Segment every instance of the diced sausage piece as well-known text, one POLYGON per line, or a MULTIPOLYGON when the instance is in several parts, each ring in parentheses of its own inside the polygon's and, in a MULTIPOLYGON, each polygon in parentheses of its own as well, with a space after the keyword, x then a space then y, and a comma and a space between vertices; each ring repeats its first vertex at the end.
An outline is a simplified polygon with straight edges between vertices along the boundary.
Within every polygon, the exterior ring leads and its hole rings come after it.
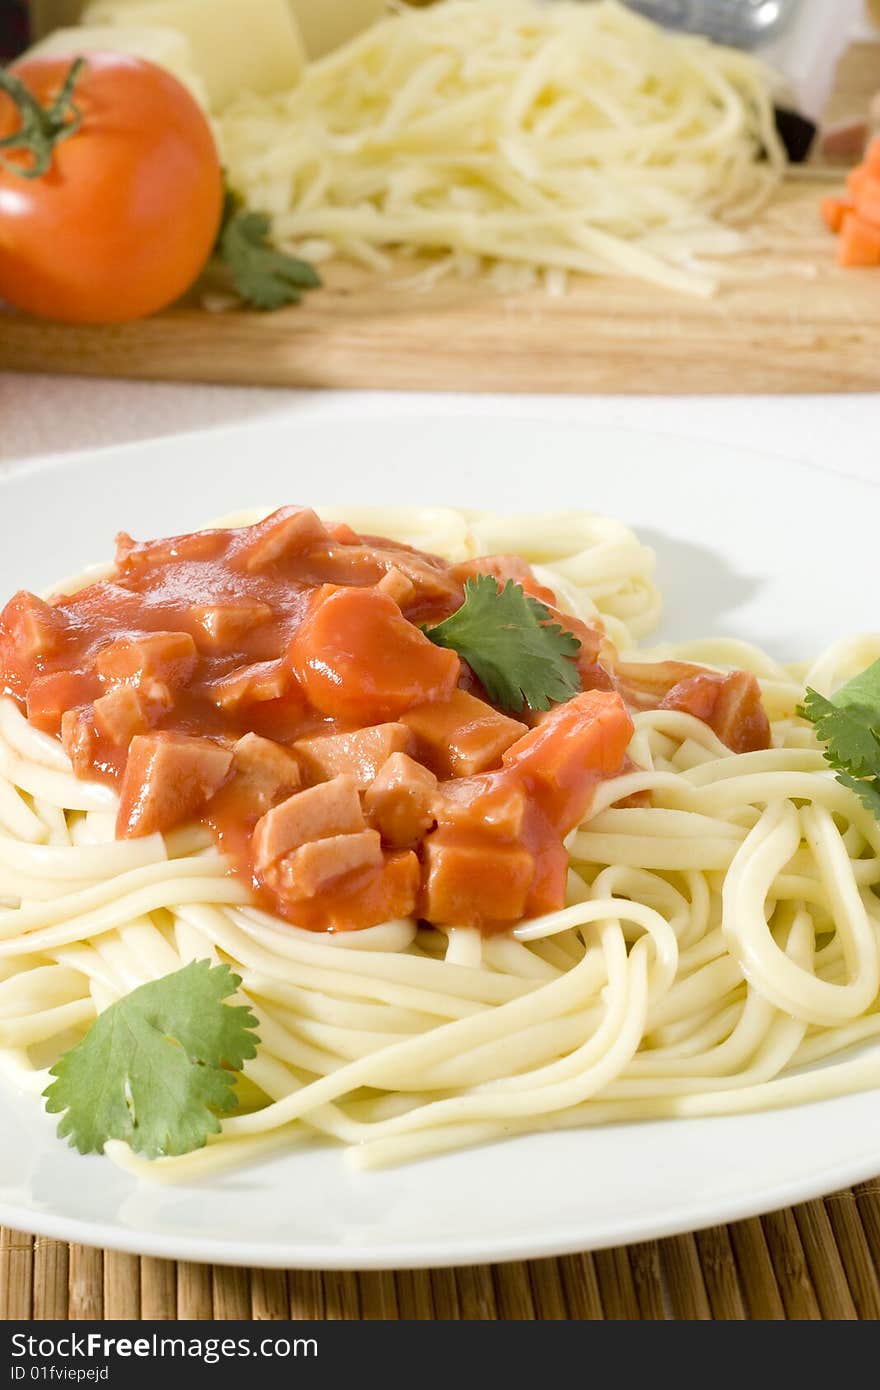
POLYGON ((301 777, 299 762, 292 752, 281 745, 254 733, 249 733, 236 742, 233 748, 236 804, 246 806, 249 815, 263 815, 280 801, 289 797, 300 789, 301 777))
POLYGON ((340 776, 310 789, 296 793, 264 815, 256 825, 253 840, 256 867, 261 872, 290 852, 313 840, 358 832, 366 828, 355 778, 351 776, 340 776))
POLYGON ((128 838, 166 831, 180 824, 199 812, 224 783, 232 765, 232 751, 206 739, 167 732, 158 732, 134 737, 132 741, 120 791, 120 805, 117 820, 117 837, 128 838))
POLYGON ((136 638, 123 637, 115 639, 102 648, 97 656, 95 665, 99 676, 106 685, 111 687, 121 684, 139 684, 157 680, 173 688, 187 684, 194 673, 198 659, 195 643, 189 632, 148 632, 136 638))
POLYGON ((528 802, 526 791, 519 783, 503 773, 499 775, 489 774, 468 779, 454 779, 441 784, 433 805, 434 813, 440 826, 453 827, 461 831, 474 831, 505 839, 518 839, 523 831, 528 802))
POLYGON ((211 605, 195 605, 189 612, 198 629, 197 644, 205 651, 225 651, 235 647, 256 627, 260 626, 273 616, 271 606, 259 600, 246 600, 242 599, 211 605))
POLYGON ((415 585, 399 568, 391 567, 376 586, 378 591, 390 597, 401 608, 415 596, 415 585))
POLYGON ((132 686, 120 686, 94 701, 95 722, 100 733, 111 742, 126 748, 133 737, 150 729, 171 707, 173 700, 168 687, 159 682, 151 682, 148 690, 132 686))
POLYGON ((414 733, 419 758, 441 777, 468 776, 498 767, 505 750, 528 732, 525 725, 496 711, 485 701, 457 688, 446 700, 422 705, 407 711, 401 719, 414 733))
POLYGON ((75 774, 80 777, 87 778, 92 774, 99 739, 88 709, 70 709, 64 713, 61 722, 61 740, 63 748, 70 760, 75 774))
POLYGON ((9 636, 17 658, 22 661, 32 662, 51 655, 58 648, 66 626, 63 614, 35 595, 25 591, 19 591, 6 605, 0 614, 0 626, 9 636))
POLYGON ((277 562, 304 553, 311 546, 327 540, 327 530, 312 509, 280 508, 264 521, 248 528, 246 544, 241 552, 244 568, 250 572, 260 571, 277 562))
POLYGON ((759 683, 753 673, 734 671, 726 674, 706 671, 689 676, 674 686, 660 703, 660 708, 679 710, 690 714, 706 723, 727 746, 737 753, 768 749, 772 742, 769 720, 762 702, 759 683))
POLYGON ((314 737, 300 740, 294 746, 311 781, 324 780, 343 773, 349 773, 355 777, 361 790, 365 790, 374 780, 379 770, 393 754, 406 752, 412 745, 412 735, 404 723, 386 723, 369 727, 350 733, 314 737))
POLYGON ((380 832, 385 843, 399 847, 416 844, 434 822, 434 803, 437 791, 437 779, 432 772, 402 752, 394 752, 383 765, 367 791, 365 798, 365 809, 371 822, 380 832))
POLYGON ((61 671, 35 677, 27 689, 26 705, 28 721, 41 730, 54 734, 59 731, 62 717, 66 711, 88 704, 100 690, 98 682, 90 673, 61 671))
POLYGON ((217 706, 227 712, 251 705, 281 698, 286 692, 290 683, 290 673, 279 659, 243 666, 224 676, 208 683, 205 688, 206 694, 217 706))
POLYGON ((505 752, 502 760, 505 767, 514 768, 525 781, 530 793, 562 838, 580 823, 588 809, 596 780, 620 774, 633 731, 633 723, 619 693, 593 690, 583 693, 558 706, 542 718, 538 725, 505 752))
POLYGON ((371 588, 340 588, 329 593, 316 603, 297 631, 289 648, 292 665, 312 706, 324 714, 360 725, 395 719, 407 709, 432 699, 446 699, 455 687, 461 667, 456 653, 432 644, 416 626, 406 620, 393 600, 371 588))
POLYGON ((525 846, 478 838, 458 839, 454 833, 438 830, 427 837, 424 846, 425 877, 421 913, 429 920, 438 924, 486 927, 514 922, 525 916, 528 897, 535 871, 535 860, 525 846))
POLYGON ((275 866, 273 877, 282 896, 290 900, 313 897, 327 889, 344 876, 357 870, 380 866, 383 860, 379 833, 373 830, 365 830, 357 833, 338 835, 306 843, 286 856, 275 866))

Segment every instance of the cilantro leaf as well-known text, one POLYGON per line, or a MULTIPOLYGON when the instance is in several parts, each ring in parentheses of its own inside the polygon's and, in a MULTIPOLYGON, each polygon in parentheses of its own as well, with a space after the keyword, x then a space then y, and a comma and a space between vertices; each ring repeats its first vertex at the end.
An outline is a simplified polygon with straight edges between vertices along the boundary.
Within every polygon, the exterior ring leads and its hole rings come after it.
POLYGON ((582 645, 576 637, 555 621, 549 609, 509 579, 503 587, 489 574, 466 580, 464 605, 445 621, 425 631, 431 642, 454 650, 468 662, 494 704, 517 713, 527 704, 532 710, 547 710, 552 703, 566 700, 580 691, 580 680, 573 660, 582 645))
POLYGON ((808 689, 802 709, 803 714, 814 724, 818 738, 827 744, 825 757, 836 770, 847 771, 857 777, 880 775, 880 742, 872 727, 872 720, 880 725, 880 707, 875 711, 858 706, 839 705, 836 698, 830 701, 814 690, 808 689))
POLYGON ((825 744, 824 757, 838 775, 837 780, 857 794, 865 806, 880 820, 880 660, 838 690, 830 700, 809 687, 799 713, 814 725, 818 739, 825 744))
POLYGON ((250 306, 260 310, 270 311, 301 302, 304 291, 321 287, 321 278, 309 263, 279 251, 270 244, 271 220, 266 214, 245 209, 238 195, 229 190, 226 197, 223 219, 216 247, 216 255, 225 266, 236 291, 250 306))
POLYGON ((220 1116, 236 1109, 235 1082, 244 1061, 256 1055, 256 1019, 247 1007, 226 1005, 223 1001, 237 990, 241 980, 225 965, 213 967, 205 959, 132 991, 99 1015, 84 1038, 50 1069, 55 1079, 44 1092, 49 1113, 65 1112, 57 1131, 82 1153, 101 1152, 108 1139, 125 1140, 136 1152, 152 1157, 183 1154, 204 1146, 208 1135, 220 1131, 220 1116))
POLYGON ((876 778, 865 779, 854 777, 845 772, 839 772, 837 778, 840 783, 854 791, 867 809, 872 812, 876 819, 880 822, 880 779, 876 778))

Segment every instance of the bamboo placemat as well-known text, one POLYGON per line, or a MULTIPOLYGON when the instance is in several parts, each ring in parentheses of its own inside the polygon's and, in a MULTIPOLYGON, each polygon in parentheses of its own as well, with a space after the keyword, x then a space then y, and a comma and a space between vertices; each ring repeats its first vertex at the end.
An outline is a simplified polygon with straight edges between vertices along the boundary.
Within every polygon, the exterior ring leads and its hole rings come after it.
POLYGON ((880 1181, 760 1218, 660 1241, 551 1260, 438 1270, 355 1273, 245 1269, 172 1262, 96 1250, 5 1230, 0 1231, 0 1320, 190 1319, 285 1319, 634 1320, 877 1320, 880 1316, 880 1181))

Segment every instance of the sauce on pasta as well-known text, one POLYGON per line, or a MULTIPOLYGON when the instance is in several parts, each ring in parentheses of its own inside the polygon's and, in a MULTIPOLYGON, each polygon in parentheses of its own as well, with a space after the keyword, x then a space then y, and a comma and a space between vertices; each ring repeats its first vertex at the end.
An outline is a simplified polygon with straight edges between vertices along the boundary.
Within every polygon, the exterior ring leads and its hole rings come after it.
POLYGON ((769 729, 754 678, 741 672, 720 675, 683 663, 615 668, 616 655, 601 630, 562 614, 581 644, 577 664, 583 691, 542 715, 513 718, 492 705, 465 662, 427 639, 421 625, 442 621, 462 604, 464 579, 477 571, 517 582, 558 612, 557 599, 519 558, 495 556, 458 566, 383 538, 360 536, 345 524, 326 525, 309 509, 283 508, 252 527, 204 532, 140 544, 120 536, 113 576, 51 603, 21 591, 0 614, 0 689, 17 701, 32 725, 60 740, 78 777, 119 790, 118 838, 133 839, 202 819, 263 907, 299 926, 318 931, 360 929, 408 916, 495 932, 564 906, 568 856, 562 841, 587 815, 597 782, 622 772, 633 728, 630 709, 660 706, 695 714, 738 751, 769 746, 769 729))

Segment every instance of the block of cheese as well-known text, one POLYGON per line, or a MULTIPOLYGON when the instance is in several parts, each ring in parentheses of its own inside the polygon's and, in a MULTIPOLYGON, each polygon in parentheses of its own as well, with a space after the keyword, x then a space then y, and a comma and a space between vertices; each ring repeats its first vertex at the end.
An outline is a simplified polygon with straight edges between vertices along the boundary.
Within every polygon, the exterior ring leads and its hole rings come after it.
POLYGON ((189 41, 179 31, 165 28, 131 28, 123 26, 81 26, 55 30, 31 48, 28 55, 52 57, 76 56, 105 51, 116 51, 149 60, 166 69, 187 87, 202 107, 207 108, 207 95, 204 84, 195 71, 189 41))
POLYGON ((387 0, 289 0, 300 29, 308 58, 313 60, 336 48, 381 18, 388 10, 387 0))
POLYGON ((190 45, 194 68, 205 85, 211 111, 220 111, 242 92, 265 94, 292 88, 298 83, 305 63, 302 41, 288 0, 179 0, 93 0, 84 14, 87 23, 127 26, 172 28, 185 36, 190 45))

